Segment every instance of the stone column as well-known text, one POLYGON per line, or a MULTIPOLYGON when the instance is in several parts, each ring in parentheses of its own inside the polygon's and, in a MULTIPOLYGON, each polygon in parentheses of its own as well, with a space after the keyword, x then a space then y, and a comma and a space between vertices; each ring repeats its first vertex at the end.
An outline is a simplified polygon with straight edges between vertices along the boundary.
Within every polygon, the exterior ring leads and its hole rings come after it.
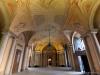
POLYGON ((33 67, 35 63, 35 51, 33 47, 33 67))
POLYGON ((33 57, 33 51, 31 47, 30 49, 29 58, 30 66, 31 68, 34 64, 33 57))
POLYGON ((23 69, 27 69, 28 67, 29 61, 28 57, 29 59, 29 50, 30 52, 29 47, 26 47, 26 51, 25 55, 24 59, 25 57, 23 69))
POLYGON ((16 49, 15 50, 16 46, 16 38, 14 38, 12 47, 10 53, 7 63, 5 73, 7 75, 11 74, 11 68, 13 61, 14 54, 16 49))
POLYGON ((68 47, 68 52, 69 50, 68 54, 70 55, 70 63, 73 71, 74 70, 79 70, 80 68, 79 69, 78 59, 76 55, 73 51, 73 47, 72 44, 69 44, 68 47))
POLYGON ((2 49, 3 53, 2 60, 0 65, 0 69, 1 75, 4 74, 5 70, 7 65, 5 64, 7 64, 10 52, 11 49, 13 44, 14 39, 10 33, 6 33, 5 36, 6 34, 5 41, 4 40, 3 45, 1 49, 2 49))
POLYGON ((96 47, 95 41, 92 34, 90 33, 89 32, 85 38, 85 41, 87 45, 87 49, 88 57, 90 57, 91 61, 90 63, 92 66, 92 68, 95 68, 91 70, 95 72, 100 72, 100 60, 99 59, 97 45, 96 47), (90 54, 89 55, 89 53, 90 53, 90 54))
POLYGON ((60 65, 60 57, 59 56, 60 52, 57 52, 57 61, 58 59, 57 63, 59 67, 60 65))
POLYGON ((39 65, 41 68, 42 64, 42 53, 40 52, 39 58, 40 56, 39 60, 40 58, 39 62, 39 65))
POLYGON ((35 60, 34 65, 37 66, 41 66, 41 59, 40 56, 41 58, 41 53, 39 52, 35 52, 35 60))
POLYGON ((66 65, 65 60, 64 52, 59 52, 59 65, 61 66, 65 66, 66 65))
POLYGON ((73 53, 70 46, 69 47, 67 50, 67 54, 68 60, 67 59, 68 63, 67 61, 68 64, 68 68, 69 66, 72 70, 73 68, 73 62, 74 64, 72 55, 73 53))
POLYGON ((28 43, 26 42, 24 47, 22 59, 21 71, 25 70, 24 61, 25 63, 25 55, 28 45, 28 43))
POLYGON ((1 64, 3 59, 3 55, 5 51, 4 50, 8 42, 9 37, 8 33, 3 32, 2 35, 3 35, 0 48, 0 66, 1 64))
POLYGON ((65 63, 66 67, 67 67, 69 63, 68 62, 68 58, 67 51, 64 50, 65 59, 65 63))
POLYGON ((89 64, 91 72, 94 72, 94 68, 93 61, 91 56, 90 51, 87 44, 86 39, 86 37, 81 37, 83 38, 86 50, 86 54, 89 64))
POLYGON ((23 48, 20 48, 21 53, 19 63, 18 68, 18 72, 21 72, 22 65, 24 52, 24 48, 26 46, 21 47, 23 48))
POLYGON ((29 65, 31 66, 33 64, 30 63, 31 59, 30 57, 31 57, 32 52, 30 47, 28 47, 28 51, 26 64, 28 65, 26 65, 28 69, 29 65))
POLYGON ((96 31, 92 31, 94 32, 91 32, 95 41, 96 45, 98 49, 99 55, 100 53, 100 45, 98 40, 96 36, 97 32, 96 31))

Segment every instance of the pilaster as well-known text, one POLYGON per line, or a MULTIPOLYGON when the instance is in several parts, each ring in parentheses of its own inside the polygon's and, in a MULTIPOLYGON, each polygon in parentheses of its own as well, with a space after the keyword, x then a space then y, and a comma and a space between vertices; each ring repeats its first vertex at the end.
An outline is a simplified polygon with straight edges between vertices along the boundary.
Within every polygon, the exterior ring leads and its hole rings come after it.
POLYGON ((88 32, 89 33, 85 34, 84 39, 86 46, 86 53, 88 57, 90 67, 92 72, 100 72, 100 59, 98 53, 98 49, 96 43, 96 41, 94 33, 88 32))
POLYGON ((68 54, 70 55, 71 63, 72 70, 76 70, 79 71, 79 68, 78 59, 76 55, 73 51, 73 47, 72 44, 68 44, 68 48, 69 52, 68 54))
POLYGON ((4 73, 7 65, 8 59, 9 59, 11 50, 13 45, 14 37, 10 32, 4 32, 3 35, 3 41, 1 49, 2 53, 1 51, 1 58, 0 71, 3 75, 4 73))

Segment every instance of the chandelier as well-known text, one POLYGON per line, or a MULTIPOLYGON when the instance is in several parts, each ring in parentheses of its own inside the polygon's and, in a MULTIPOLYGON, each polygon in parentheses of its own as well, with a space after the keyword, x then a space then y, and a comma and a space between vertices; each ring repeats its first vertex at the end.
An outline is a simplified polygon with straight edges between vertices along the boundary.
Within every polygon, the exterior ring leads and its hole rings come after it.
POLYGON ((48 47, 49 49, 52 45, 51 46, 51 41, 50 36, 51 36, 50 32, 51 30, 49 25, 49 31, 48 29, 49 34, 49 38, 48 47))

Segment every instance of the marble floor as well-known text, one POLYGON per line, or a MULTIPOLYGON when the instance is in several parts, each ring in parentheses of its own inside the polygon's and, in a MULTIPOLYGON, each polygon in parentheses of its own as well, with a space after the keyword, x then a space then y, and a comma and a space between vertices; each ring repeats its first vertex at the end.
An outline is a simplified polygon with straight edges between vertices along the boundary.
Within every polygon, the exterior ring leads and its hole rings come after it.
POLYGON ((28 69, 22 72, 14 74, 12 75, 82 75, 84 74, 80 72, 70 71, 70 67, 69 69, 68 67, 66 71, 65 69, 67 68, 29 68, 28 69), (68 72, 68 70, 69 70, 69 71, 68 72))
POLYGON ((28 70, 26 71, 14 74, 12 75, 85 75, 83 73, 79 72, 67 72, 55 71, 45 71, 43 72, 44 71, 40 72, 29 71, 28 70))

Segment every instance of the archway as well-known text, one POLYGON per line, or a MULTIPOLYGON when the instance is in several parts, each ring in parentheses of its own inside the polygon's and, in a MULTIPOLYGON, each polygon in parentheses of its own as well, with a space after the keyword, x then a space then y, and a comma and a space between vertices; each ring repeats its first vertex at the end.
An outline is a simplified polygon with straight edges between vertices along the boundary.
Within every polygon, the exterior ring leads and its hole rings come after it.
POLYGON ((48 45, 43 49, 42 54, 42 66, 45 67, 53 66, 53 67, 57 65, 57 52, 55 48, 55 46, 54 48, 51 44, 50 48, 48 45))
POLYGON ((100 27, 100 5, 99 5, 97 10, 96 11, 93 21, 93 26, 95 29, 99 29, 100 27))
POLYGON ((21 33, 16 40, 16 45, 14 49, 15 52, 14 52, 12 66, 12 73, 16 73, 20 71, 22 71, 20 70, 24 67, 22 67, 23 63, 23 57, 24 59, 23 55, 25 46, 25 38, 23 34, 21 33))
POLYGON ((72 40, 73 46, 73 51, 76 61, 74 62, 78 65, 75 66, 80 69, 77 70, 80 70, 82 72, 90 72, 90 68, 88 60, 86 53, 86 49, 85 44, 83 38, 81 38, 81 34, 77 33, 79 32, 74 32, 72 40))
POLYGON ((100 8, 100 1, 98 0, 95 4, 93 8, 92 9, 90 16, 89 23, 90 29, 94 29, 95 28, 94 25, 94 21, 96 14, 97 11, 99 11, 98 8, 100 8))
POLYGON ((93 23, 94 29, 97 29, 98 31, 96 35, 97 38, 100 45, 100 37, 99 39, 100 35, 100 13, 99 15, 100 11, 100 5, 99 5, 96 11, 94 16, 93 23))

